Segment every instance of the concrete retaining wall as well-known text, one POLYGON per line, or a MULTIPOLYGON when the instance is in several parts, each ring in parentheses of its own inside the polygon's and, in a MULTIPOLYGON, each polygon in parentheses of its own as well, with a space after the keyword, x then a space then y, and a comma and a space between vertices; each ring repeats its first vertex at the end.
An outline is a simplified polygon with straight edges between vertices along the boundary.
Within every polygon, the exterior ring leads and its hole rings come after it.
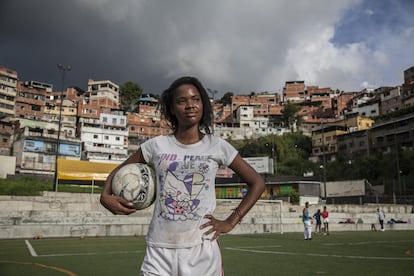
MULTIPOLYGON (((152 207, 128 216, 113 215, 99 204, 99 195, 64 193, 45 192, 42 196, 33 197, 13 196, 0 196, 0 239, 43 237, 77 237, 82 235, 87 236, 122 236, 143 235, 147 232, 153 209, 152 207)), ((386 225, 387 229, 400 230, 414 230, 414 220, 413 207, 408 205, 327 205, 330 216, 330 231, 370 231, 373 222, 379 229, 375 211, 379 207, 385 211, 387 221, 392 218, 411 222, 405 224, 401 223, 386 225), (348 218, 356 223, 344 223, 348 218)), ((259 201, 246 216, 243 220, 231 233, 236 234, 261 233, 302 232, 303 228, 300 216, 303 207, 284 203, 282 210, 278 201, 259 201)), ((219 218, 225 219, 238 204, 240 200, 218 200, 215 216, 219 218)), ((312 213, 324 206, 315 205, 310 207, 312 213)))

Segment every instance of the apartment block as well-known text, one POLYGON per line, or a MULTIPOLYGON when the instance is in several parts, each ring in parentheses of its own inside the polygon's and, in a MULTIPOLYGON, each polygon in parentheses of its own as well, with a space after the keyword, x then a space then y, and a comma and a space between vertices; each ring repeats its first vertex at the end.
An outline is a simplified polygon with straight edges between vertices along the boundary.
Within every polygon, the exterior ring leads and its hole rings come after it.
POLYGON ((96 162, 120 163, 127 159, 128 155, 127 148, 128 150, 128 140, 127 117, 120 112, 113 111, 111 114, 100 114, 99 122, 94 119, 86 119, 81 121, 81 135, 80 139, 82 142, 82 151, 83 153, 82 160, 86 160, 96 162))
POLYGON ((39 85, 33 86, 32 83, 39 84, 42 83, 30 81, 22 82, 24 81, 18 81, 17 86, 17 94, 15 100, 15 116, 18 118, 30 119, 35 120, 43 120, 44 114, 46 107, 46 100, 50 93, 45 89, 39 85))
POLYGON ((99 119, 101 114, 110 114, 112 110, 116 110, 119 109, 119 86, 109 80, 97 81, 89 79, 88 82, 88 91, 80 91, 80 89, 77 89, 70 91, 70 99, 76 100, 78 109, 78 116, 82 118, 95 119, 99 119))
POLYGON ((366 156, 370 154, 369 150, 371 141, 370 137, 369 129, 352 132, 337 136, 338 150, 338 156, 343 159, 352 160, 360 156, 366 156))
POLYGON ((335 160, 337 155, 338 150, 338 146, 337 137, 347 133, 347 128, 343 126, 337 125, 327 126, 327 127, 323 126, 318 130, 312 131, 312 155, 319 161, 321 161, 324 155, 326 158, 326 160, 335 160))
POLYGON ((397 87, 384 91, 380 94, 381 99, 380 104, 380 115, 382 115, 397 111, 403 108, 401 93, 401 86, 397 86, 397 87))
POLYGON ((402 104, 404 108, 408 108, 409 107, 414 106, 414 66, 409 68, 404 71, 404 82, 402 86, 402 104))
POLYGON ((412 113, 396 117, 394 117, 389 120, 376 122, 370 130, 370 134, 372 142, 372 152, 387 153, 396 152, 396 150, 414 150, 414 113, 412 113))
POLYGON ((21 173, 42 174, 46 174, 53 175, 55 168, 55 163, 56 157, 66 159, 80 160, 81 154, 81 150, 80 141, 77 139, 62 137, 59 143, 59 148, 57 145, 57 135, 56 124, 52 122, 24 119, 19 119, 20 127, 19 133, 16 136, 13 146, 13 155, 16 156, 16 171, 21 173))
POLYGON ((7 120, 0 120, 0 155, 10 156, 13 152, 12 151, 13 144, 18 135, 20 126, 19 121, 11 118, 7 118, 7 120))
POLYGON ((0 66, 0 116, 4 116, 15 117, 15 100, 17 93, 17 85, 18 75, 16 71, 0 66))
POLYGON ((338 116, 343 115, 345 111, 346 111, 348 107, 348 103, 359 93, 357 92, 342 92, 332 99, 332 108, 334 112, 335 115, 338 116))
POLYGON ((288 102, 288 101, 293 103, 305 101, 307 97, 305 89, 305 82, 303 81, 286 81, 283 90, 283 100, 284 102, 288 102))

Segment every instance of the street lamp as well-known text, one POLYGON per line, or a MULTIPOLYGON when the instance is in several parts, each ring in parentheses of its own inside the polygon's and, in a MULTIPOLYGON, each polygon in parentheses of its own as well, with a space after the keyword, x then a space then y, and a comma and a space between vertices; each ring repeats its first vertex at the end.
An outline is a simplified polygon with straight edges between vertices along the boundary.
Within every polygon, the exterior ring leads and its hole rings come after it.
POLYGON ((53 189, 56 193, 58 190, 58 161, 59 153, 60 139, 61 125, 61 121, 63 102, 63 95, 65 88, 65 73, 71 70, 71 66, 69 65, 57 64, 57 68, 62 71, 62 80, 61 78, 62 91, 60 97, 59 117, 58 122, 58 130, 56 147, 55 158, 55 173, 54 180, 53 189))

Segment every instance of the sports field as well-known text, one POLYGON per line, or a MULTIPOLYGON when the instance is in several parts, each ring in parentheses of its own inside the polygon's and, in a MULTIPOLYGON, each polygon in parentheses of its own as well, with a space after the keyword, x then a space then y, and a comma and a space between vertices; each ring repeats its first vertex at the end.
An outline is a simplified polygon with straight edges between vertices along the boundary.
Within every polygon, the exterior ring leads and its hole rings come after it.
MULTIPOLYGON (((251 235, 225 235, 219 238, 223 256, 225 275, 365 275, 414 275, 414 231, 390 231, 378 232, 333 232, 330 236, 317 235, 310 241, 304 241, 302 233, 269 234, 251 235)), ((139 275, 139 267, 144 255, 145 247, 144 237, 87 237, 83 239, 77 238, 63 238, 0 240, 0 275, 31 275, 139 275)))

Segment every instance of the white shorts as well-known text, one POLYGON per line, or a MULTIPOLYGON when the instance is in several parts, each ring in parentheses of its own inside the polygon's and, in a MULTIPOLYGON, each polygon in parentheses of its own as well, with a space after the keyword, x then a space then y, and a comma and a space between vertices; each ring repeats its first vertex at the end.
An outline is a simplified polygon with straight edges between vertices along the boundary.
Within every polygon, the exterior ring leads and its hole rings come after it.
POLYGON ((146 255, 141 267, 141 276, 167 275, 194 276, 192 275, 220 276, 224 275, 222 267, 222 260, 221 251, 217 241, 204 240, 202 244, 188 248, 166 248, 147 246, 146 255))
POLYGON ((326 218, 322 218, 323 223, 329 223, 329 218, 328 217, 326 218))

